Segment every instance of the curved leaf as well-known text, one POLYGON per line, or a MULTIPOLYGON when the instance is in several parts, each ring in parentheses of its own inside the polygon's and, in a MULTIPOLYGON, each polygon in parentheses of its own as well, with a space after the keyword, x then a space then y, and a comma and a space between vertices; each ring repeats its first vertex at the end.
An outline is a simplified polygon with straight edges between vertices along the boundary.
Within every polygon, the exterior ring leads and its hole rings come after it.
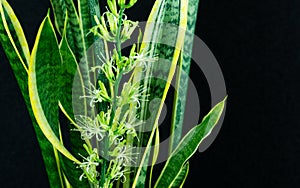
MULTIPOLYGON (((8 19, 10 20, 3 21, 0 15, 0 41, 2 45, 8 59, 17 81, 21 92, 24 98, 25 103, 27 107, 37 138, 39 144, 46 169, 50 186, 50 187, 55 188, 61 188, 61 184, 57 183, 60 181, 59 172, 55 155, 52 144, 49 142, 40 129, 33 114, 30 102, 28 90, 28 71, 26 66, 24 66, 23 61, 24 57, 20 58, 24 54, 18 54, 18 52, 22 51, 20 43, 16 34, 17 33, 12 25, 12 22, 6 12, 1 9, 1 15, 5 14, 4 18, 8 19), (12 41, 8 34, 9 32, 11 37, 18 40, 12 41), (5 30, 4 24, 8 24, 6 28, 5 30)), ((10 11, 10 17, 14 17, 15 26, 18 22, 14 14, 10 11)), ((18 33, 23 33, 22 29, 19 25, 18 33)), ((27 41, 23 37, 23 42, 27 41)))
POLYGON ((182 140, 172 153, 165 165, 163 170, 156 183, 155 187, 159 188, 163 188, 170 187, 180 171, 189 158, 195 153, 200 144, 211 132, 214 127, 217 123, 223 111, 226 99, 226 97, 222 102, 218 103, 203 119, 201 123, 188 132, 186 136, 182 140))
POLYGON ((6 36, 9 40, 13 48, 14 53, 16 54, 23 67, 28 72, 27 63, 29 63, 25 60, 29 59, 28 55, 26 51, 28 50, 29 52, 28 45, 27 46, 27 50, 26 47, 25 47, 27 43, 22 29, 16 17, 12 11, 10 7, 6 1, 0 1, 0 6, 1 20, 3 24, 3 29, 5 30, 6 36), (12 15, 9 15, 7 11, 7 10, 11 12, 8 12, 12 15), (4 6, 3 2, 4 3, 6 4, 4 6))
MULTIPOLYGON (((86 152, 83 147, 84 142, 81 138, 80 132, 76 131, 71 131, 77 127, 74 127, 75 121, 73 109, 72 104, 72 90, 74 78, 76 72, 78 67, 75 57, 70 48, 68 44, 67 39, 65 35, 66 30, 64 30, 62 39, 59 48, 60 48, 60 52, 62 59, 62 65, 60 75, 60 90, 61 90, 59 99, 60 103, 59 105, 64 114, 65 114, 72 123, 72 124, 68 123, 65 125, 61 124, 61 126, 67 126, 69 131, 69 142, 71 146, 71 152, 76 158, 81 157, 78 155, 79 153, 83 156, 86 156, 86 152)), ((88 188, 89 184, 87 179, 79 180, 79 178, 82 173, 82 169, 65 157, 61 156, 61 165, 65 175, 70 185, 74 187, 88 188)), ((67 23, 67 17, 66 20, 67 23)))
POLYGON ((181 169, 172 183, 170 187, 175 188, 181 188, 183 185, 185 181, 189 171, 189 162, 187 162, 181 169))
POLYGON ((42 131, 46 137, 56 149, 60 151, 64 155, 71 160, 77 163, 81 163, 63 146, 59 139, 58 118, 58 102, 59 92, 54 92, 59 88, 56 84, 58 83, 59 71, 61 64, 61 59, 58 46, 57 41, 53 27, 50 20, 49 16, 48 14, 43 21, 40 27, 32 53, 30 61, 29 70, 29 80, 28 78, 29 86, 29 92, 30 100, 33 112, 40 127, 42 131))
POLYGON ((18 42, 19 42, 23 53, 25 57, 26 63, 28 64, 30 57, 30 53, 27 41, 25 37, 25 35, 22 28, 20 23, 17 18, 13 10, 9 4, 8 5, 7 1, 2 1, 3 5, 3 7, 7 13, 7 15, 10 19, 12 26, 16 33, 17 39, 18 37, 18 42))

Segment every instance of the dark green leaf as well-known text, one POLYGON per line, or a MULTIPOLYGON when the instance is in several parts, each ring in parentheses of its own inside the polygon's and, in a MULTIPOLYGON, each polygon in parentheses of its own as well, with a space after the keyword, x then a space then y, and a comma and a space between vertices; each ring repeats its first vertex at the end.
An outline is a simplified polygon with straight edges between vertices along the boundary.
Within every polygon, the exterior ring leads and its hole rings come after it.
POLYGON ((58 45, 53 26, 48 15, 43 21, 39 29, 34 47, 32 51, 29 67, 28 88, 29 92, 30 100, 33 112, 38 123, 41 129, 44 134, 54 147, 71 160, 79 164, 79 162, 64 146, 60 141, 60 137, 58 123, 59 125, 58 110, 58 102, 60 90, 59 85, 60 67, 61 69, 61 58, 58 45))
MULTIPOLYGON (((75 57, 72 52, 67 42, 65 35, 63 35, 63 38, 60 44, 60 52, 63 60, 60 77, 60 98, 59 98, 61 105, 69 118, 73 121, 75 121, 72 103, 72 90, 74 78, 76 72, 78 67, 76 61, 75 57)), ((61 156, 61 162, 63 171, 72 187, 88 188, 89 186, 87 179, 79 180, 80 175, 83 173, 82 169, 78 168, 78 166, 64 156, 61 156)), ((76 158, 80 159, 79 152, 82 156, 86 156, 86 152, 83 147, 84 142, 81 138, 81 134, 77 131, 73 131, 76 127, 72 124, 68 123, 67 125, 61 124, 61 126, 67 126, 67 129, 70 130, 69 135, 69 142, 71 146, 71 152, 76 158)))
POLYGON ((66 15, 67 14, 68 14, 68 18, 66 33, 67 40, 70 46, 70 47, 75 55, 78 62, 83 55, 83 38, 80 27, 80 22, 78 14, 74 4, 72 0, 50 0, 51 2, 54 13, 56 26, 61 35, 63 34, 66 15))
POLYGON ((61 104, 66 112, 67 115, 74 121, 73 107, 72 104, 72 90, 74 78, 75 75, 78 67, 77 64, 75 57, 72 52, 67 42, 67 40, 65 36, 64 35, 60 44, 60 52, 62 59, 62 65, 60 71, 60 78, 59 82, 61 90, 59 100, 61 104))
POLYGON ((64 25, 66 16, 66 12, 68 15, 68 19, 66 31, 66 37, 69 45, 76 58, 78 63, 82 58, 86 58, 86 53, 88 49, 94 42, 98 38, 94 38, 92 34, 88 34, 89 30, 95 24, 93 19, 95 15, 100 16, 100 10, 99 6, 98 1, 92 0, 78 0, 78 10, 76 10, 75 6, 72 0, 50 0, 54 11, 55 18, 55 22, 58 29, 62 36, 62 34, 64 29, 64 25))
POLYGON ((186 101, 186 97, 188 85, 190 66, 192 52, 194 37, 194 32, 197 18, 197 14, 198 10, 199 0, 189 0, 188 7, 188 22, 187 31, 185 37, 183 50, 180 59, 178 66, 176 77, 176 84, 174 100, 173 106, 174 105, 172 117, 171 135, 172 135, 170 143, 170 152, 177 146, 180 141, 182 133, 182 127, 184 116, 186 101))
POLYGON ((181 169, 179 173, 177 175, 175 179, 172 183, 171 187, 174 188, 181 188, 183 185, 185 181, 189 171, 189 162, 187 162, 181 169))
POLYGON ((204 118, 201 123, 188 132, 186 136, 182 140, 172 153, 167 161, 161 174, 156 183, 155 187, 160 188, 166 188, 172 185, 172 181, 173 182, 183 166, 187 161, 196 151, 200 144, 211 132, 214 127, 217 123, 223 111, 226 99, 226 97, 222 102, 218 103, 204 118))
POLYGON ((38 94, 42 109, 55 135, 59 138, 59 130, 58 126, 59 122, 58 108, 58 104, 60 89, 60 79, 59 79, 61 67, 62 62, 61 59, 59 48, 55 34, 51 24, 50 18, 47 16, 41 27, 40 34, 37 38, 35 45, 35 49, 32 54, 34 63, 30 62, 35 66, 30 68, 34 69, 33 71, 35 75, 36 81, 36 85, 38 94))
MULTIPOLYGON (((46 169, 48 176, 49 183, 51 188, 61 188, 60 180, 52 144, 49 142, 40 129, 35 119, 33 112, 31 108, 28 90, 28 76, 27 71, 22 64, 22 63, 13 45, 9 39, 8 35, 4 28, 2 17, 0 17, 0 41, 3 48, 9 61, 17 81, 21 92, 24 98, 30 117, 32 121, 33 125, 41 151, 46 169)), ((19 41, 14 41, 17 43, 19 41)))
MULTIPOLYGON (((181 42, 181 33, 179 30, 180 27, 186 27, 180 21, 185 19, 186 15, 182 8, 186 6, 186 1, 170 0, 163 1, 161 0, 157 0, 147 22, 151 26, 146 29, 141 50, 152 51, 152 56, 156 56, 161 59, 146 68, 148 69, 144 72, 141 71, 138 76, 138 79, 145 78, 142 84, 146 88, 149 95, 148 102, 143 102, 141 106, 141 119, 147 119, 150 125, 154 125, 161 110, 161 105, 165 99, 171 81, 176 68, 174 65, 178 59, 178 50, 174 47, 181 42), (158 99, 156 98, 163 100, 155 103, 153 99, 158 99), (150 101, 153 107, 150 111, 149 108, 150 101)), ((140 188, 143 187, 143 182, 145 182, 145 175, 139 175, 136 185, 140 188)), ((149 159, 145 159, 142 164, 143 168, 142 172, 146 172, 146 165, 149 159)), ((140 134, 140 140, 144 141, 145 134, 140 134)), ((150 137, 150 142, 153 140, 150 137)), ((147 137, 147 143, 149 139, 147 137)), ((150 150, 146 151, 150 153, 150 150)))

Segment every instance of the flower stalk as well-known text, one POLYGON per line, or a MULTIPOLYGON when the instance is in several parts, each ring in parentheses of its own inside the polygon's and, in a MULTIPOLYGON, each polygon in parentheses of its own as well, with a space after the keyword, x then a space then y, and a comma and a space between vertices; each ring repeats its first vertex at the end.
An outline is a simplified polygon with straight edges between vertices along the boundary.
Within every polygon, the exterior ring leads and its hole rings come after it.
POLYGON ((77 117, 78 126, 81 133, 82 139, 87 140, 96 139, 100 146, 99 152, 96 148, 86 148, 89 154, 89 157, 83 157, 84 161, 80 166, 83 170, 83 175, 79 178, 86 178, 96 187, 104 188, 112 186, 115 181, 119 181, 128 184, 131 171, 130 166, 136 163, 136 158, 138 154, 133 146, 133 140, 137 139, 136 127, 143 125, 136 120, 135 113, 136 109, 140 107, 140 100, 146 95, 145 90, 140 88, 139 84, 130 82, 130 80, 123 85, 121 92, 119 92, 123 75, 128 74, 137 66, 145 66, 149 62, 153 62, 157 59, 147 57, 147 53, 140 53, 136 52, 136 45, 133 45, 128 56, 123 56, 122 51, 122 43, 129 39, 134 31, 138 27, 138 22, 128 20, 124 12, 128 8, 132 7, 136 1, 130 1, 127 5, 124 1, 108 0, 108 9, 99 19, 95 16, 95 21, 97 25, 90 29, 90 33, 102 38, 105 42, 107 58, 101 66, 92 67, 91 71, 99 70, 104 73, 109 83, 109 91, 100 80, 95 87, 92 83, 87 96, 81 96, 81 98, 86 98, 90 100, 89 104, 92 108, 103 102, 108 102, 108 109, 106 112, 102 111, 97 114, 96 118, 81 116, 77 117), (113 43, 116 47, 111 52, 107 47, 107 43, 113 43), (134 109, 131 108, 134 103, 135 105, 134 109))

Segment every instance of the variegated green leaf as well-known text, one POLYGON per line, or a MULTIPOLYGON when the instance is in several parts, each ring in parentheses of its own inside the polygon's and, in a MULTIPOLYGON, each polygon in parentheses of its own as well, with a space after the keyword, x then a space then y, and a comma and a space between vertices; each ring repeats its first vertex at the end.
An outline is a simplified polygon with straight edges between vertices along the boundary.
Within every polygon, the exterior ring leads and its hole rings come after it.
POLYGON ((62 107, 63 112, 65 112, 65 114, 71 122, 74 122, 74 114, 72 104, 72 90, 74 79, 75 74, 78 69, 78 65, 77 64, 76 59, 67 41, 66 34, 65 35, 66 30, 65 30, 60 44, 59 47, 60 54, 62 59, 62 65, 60 71, 59 83, 60 83, 61 90, 59 98, 60 103, 62 107))
POLYGON ((41 25, 39 30, 33 50, 31 56, 29 68, 29 80, 28 78, 29 92, 30 100, 33 112, 40 127, 42 131, 51 144, 64 155, 71 160, 77 163, 80 163, 63 145, 60 141, 59 131, 58 126, 58 107, 59 91, 55 93, 59 88, 58 83, 59 79, 59 75, 61 64, 61 57, 59 51, 58 45, 54 30, 50 20, 49 16, 46 16, 41 25))
MULTIPOLYGON (((144 34, 143 41, 141 45, 141 49, 140 52, 143 48, 148 50, 152 48, 154 44, 148 42, 154 40, 153 38, 157 38, 159 36, 157 36, 160 30, 159 25, 162 21, 165 13, 165 5, 164 1, 160 0, 156 0, 153 7, 148 19, 144 34)), ((138 187, 136 188, 141 188, 145 187, 145 185, 147 174, 148 166, 146 165, 145 166, 141 165, 141 167, 136 168, 135 171, 135 179, 132 185, 138 187)), ((143 77, 149 77, 152 68, 148 67, 146 73, 145 71, 146 76, 141 69, 137 68, 135 70, 134 74, 134 78, 135 82, 141 81, 143 77)), ((149 140, 149 135, 140 130, 139 137, 141 141, 139 144, 140 148, 142 146, 148 145, 147 144, 149 140)), ((146 102, 142 102, 140 114, 140 118, 143 119, 147 119, 147 111, 148 103, 146 102)), ((147 154, 146 152, 143 157, 145 158, 143 162, 145 164, 148 164, 150 154, 149 150, 147 154)), ((143 83, 143 88, 149 90, 148 88, 148 79, 145 79, 143 83)), ((153 116, 150 117, 152 117, 151 121, 154 122, 153 116)), ((146 101, 146 98, 143 98, 143 101, 146 101)), ((143 129, 143 127, 140 128, 143 129)), ((150 93, 149 91, 147 92, 150 93)))
POLYGON ((100 11, 98 1, 94 0, 78 0, 78 5, 80 22, 82 30, 82 35, 85 36, 84 39, 85 45, 84 47, 86 50, 93 44, 94 40, 94 36, 91 34, 88 35, 88 34, 90 30, 94 25, 95 24, 94 19, 94 15, 98 16, 99 18, 100 14, 100 11))
POLYGON ((54 14, 55 21, 55 25, 58 32, 62 35, 64 28, 65 20, 67 9, 66 2, 69 2, 73 4, 73 1, 71 0, 70 1, 66 0, 50 0, 54 14))
MULTIPOLYGON (((62 40, 60 44, 60 52, 62 59, 62 64, 59 83, 60 85, 60 90, 61 90, 59 99, 60 101, 60 106, 62 110, 69 119, 73 124, 69 123, 65 124, 61 124, 61 126, 67 126, 67 129, 70 130, 69 135, 69 142, 71 146, 71 152, 76 158, 80 158, 79 153, 83 156, 86 156, 86 152, 83 147, 84 142, 81 138, 80 132, 73 130, 76 129, 73 122, 75 121, 72 103, 72 90, 74 78, 76 72, 78 67, 75 57, 72 52, 67 42, 65 34, 65 29, 62 40)), ((61 162, 64 173, 69 182, 73 187, 77 187, 88 188, 89 184, 87 179, 79 180, 79 178, 82 173, 82 169, 78 168, 78 166, 64 156, 61 156, 61 162)))
POLYGON ((90 34, 88 35, 89 30, 95 23, 93 19, 95 15, 100 16, 100 10, 99 6, 98 1, 94 0, 78 0, 78 11, 76 8, 72 0, 51 0, 52 7, 54 11, 56 27, 62 36, 66 16, 66 12, 68 15, 68 19, 66 31, 66 36, 70 47, 76 58, 77 62, 79 62, 81 58, 85 58, 87 49, 99 38, 94 38, 94 36, 90 34))
MULTIPOLYGON (((187 27, 187 14, 188 0, 183 0, 179 1, 175 0, 169 0, 165 1, 157 0, 151 13, 148 20, 148 25, 146 26, 145 35, 140 49, 150 51, 151 49, 155 49, 152 55, 169 61, 169 63, 165 63, 162 61, 155 62, 151 67, 147 67, 146 75, 145 76, 138 73, 137 80, 144 76, 148 81, 150 83, 143 83, 150 95, 149 101, 155 98, 160 98, 161 100, 159 104, 157 104, 152 112, 154 119, 149 123, 154 125, 149 137, 145 152, 141 159, 141 164, 136 173, 136 177, 133 183, 133 187, 144 187, 143 182, 145 182, 144 175, 139 178, 142 168, 146 168, 147 162, 146 157, 154 136, 156 126, 158 126, 158 120, 172 80, 176 69, 176 65, 179 57, 180 51, 183 45, 184 37, 185 33, 183 29, 187 27), (174 45, 167 45, 171 43, 174 45), (158 76, 161 79, 157 79, 158 76), (155 27, 156 24, 158 28, 155 27)), ((142 106, 142 113, 148 111, 148 104, 144 103, 142 106)))
MULTIPOLYGON (((33 113, 31 107, 28 90, 28 73, 27 66, 24 66, 25 57, 24 52, 28 50, 22 50, 20 43, 27 43, 25 38, 23 34, 22 35, 23 31, 14 13, 10 9, 10 15, 8 16, 6 10, 5 12, 2 5, 0 1, 0 10, 1 15, 0 20, 0 41, 3 48, 9 61, 17 81, 21 92, 24 98, 25 103, 27 107, 30 117, 32 121, 33 125, 41 151, 48 176, 50 187, 55 188, 61 188, 60 179, 59 172, 57 166, 56 159, 53 148, 52 144, 49 142, 40 129, 36 121, 33 113), (8 27, 3 26, 8 23, 8 27), (4 21, 2 18, 9 19, 4 21), (23 41, 19 42, 19 38, 23 41), (9 18, 13 18, 13 20, 9 18), (18 32, 19 37, 17 35, 18 32), (21 58, 19 57, 24 56, 21 58)), ((23 44, 21 45, 25 47, 29 45, 23 44)), ((7 7, 10 6, 6 3, 7 4, 3 7, 7 7)))
POLYGON ((155 185, 156 188, 166 188, 172 186, 173 182, 176 178, 183 166, 196 151, 202 141, 210 134, 212 130, 218 122, 221 115, 225 106, 226 98, 219 103, 203 118, 202 122, 187 133, 187 134, 181 141, 172 153, 168 159, 160 176, 157 181, 155 185))
POLYGON ((155 135, 154 147, 153 152, 152 163, 150 168, 149 183, 149 187, 153 187, 151 186, 152 184, 152 176, 155 163, 158 157, 159 151, 159 146, 160 142, 159 131, 158 127, 157 127, 155 135))
POLYGON ((68 19, 66 27, 66 37, 71 49, 73 52, 75 56, 77 61, 79 61, 82 56, 83 58, 83 51, 84 53, 83 45, 84 43, 80 27, 80 21, 78 13, 74 4, 72 0, 50 0, 54 12, 55 22, 57 29, 61 34, 62 35, 63 33, 66 15, 67 13, 68 15, 68 19))
POLYGON ((174 106, 173 110, 172 119, 171 133, 170 144, 170 152, 177 146, 180 141, 182 133, 182 127, 184 116, 186 100, 186 96, 187 92, 189 76, 190 67, 194 36, 194 32, 197 18, 197 14, 198 10, 199 0, 189 0, 188 7, 188 23, 185 37, 183 50, 179 62, 176 77, 176 84, 174 100, 173 106, 174 106))
POLYGON ((15 52, 23 66, 27 71, 29 58, 30 57, 28 45, 21 26, 16 16, 10 6, 6 1, 1 1, 0 4, 1 19, 3 24, 4 30, 6 31, 5 33, 11 44, 13 48, 14 54, 15 52))
POLYGON ((189 162, 187 162, 181 169, 172 183, 170 187, 175 188, 182 188, 183 185, 185 181, 189 171, 189 162))

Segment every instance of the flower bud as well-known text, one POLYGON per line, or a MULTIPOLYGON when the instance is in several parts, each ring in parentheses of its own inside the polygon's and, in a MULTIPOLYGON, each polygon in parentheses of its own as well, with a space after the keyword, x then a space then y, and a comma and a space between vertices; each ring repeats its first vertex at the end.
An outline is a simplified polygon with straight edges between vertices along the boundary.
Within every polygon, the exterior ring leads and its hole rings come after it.
POLYGON ((118 5, 122 8, 129 8, 133 6, 137 1, 138 0, 129 0, 129 1, 126 5, 126 0, 118 0, 118 5))
POLYGON ((107 3, 109 8, 112 13, 116 16, 118 15, 117 10, 116 0, 107 0, 107 3))

